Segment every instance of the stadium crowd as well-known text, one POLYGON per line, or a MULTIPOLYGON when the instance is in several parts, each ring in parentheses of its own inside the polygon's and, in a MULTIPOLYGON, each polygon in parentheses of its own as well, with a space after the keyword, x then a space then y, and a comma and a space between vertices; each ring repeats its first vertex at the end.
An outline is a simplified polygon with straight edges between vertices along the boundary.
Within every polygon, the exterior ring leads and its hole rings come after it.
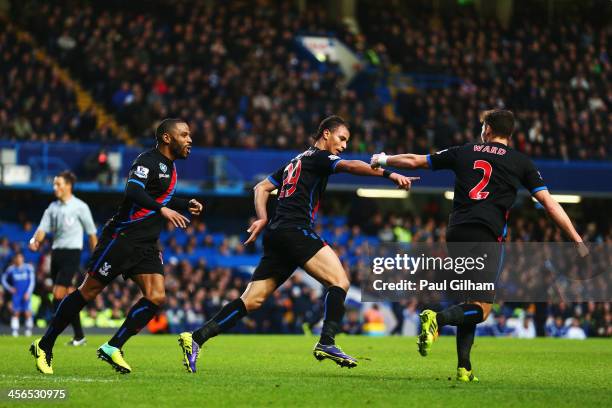
POLYGON ((462 12, 441 16, 421 7, 412 7, 409 12, 400 12, 398 2, 384 7, 376 4, 362 11, 362 25, 369 41, 379 48, 384 48, 405 72, 456 77, 462 80, 458 86, 427 91, 427 95, 405 95, 402 111, 419 134, 428 134, 437 148, 469 141, 479 132, 477 125, 478 112, 487 106, 504 106, 514 111, 519 122, 514 138, 515 147, 535 157, 558 157, 564 159, 590 159, 609 160, 612 129, 612 86, 609 80, 612 73, 609 49, 610 27, 585 9, 582 15, 548 24, 541 24, 542 14, 516 15, 506 29, 496 20, 480 18, 472 8, 463 8, 462 12))
MULTIPOLYGON (((166 288, 168 301, 163 312, 149 326, 149 331, 176 333, 198 327, 226 303, 238 297, 248 283, 252 267, 219 265, 213 260, 218 256, 236 257, 251 253, 256 263, 261 247, 247 248, 241 246, 242 236, 210 231, 205 223, 196 220, 184 231, 169 227, 162 235, 161 241, 165 260, 166 288), (204 249, 209 256, 200 256, 197 251, 204 249)), ((537 331, 542 335, 558 337, 612 336, 612 312, 610 303, 547 303, 539 321, 535 304, 500 303, 488 321, 479 326, 479 335, 534 337, 537 331)), ((334 247, 351 277, 352 284, 358 286, 363 276, 363 258, 370 245, 378 246, 384 242, 438 242, 445 234, 445 223, 416 216, 385 216, 376 213, 369 225, 348 227, 346 217, 323 217, 316 231, 334 247)), ((320 286, 309 284, 298 272, 265 303, 262 309, 244 319, 234 330, 241 333, 301 333, 316 330, 322 315, 320 286)), ((416 335, 418 327, 418 314, 422 306, 415 301, 383 304, 362 304, 349 296, 344 327, 345 333, 376 335, 387 333, 416 335)), ((137 287, 131 283, 114 282, 91 304, 82 312, 83 327, 119 327, 138 291, 137 287)), ((29 258, 36 263, 35 310, 39 324, 43 326, 53 313, 50 299, 51 283, 49 277, 50 260, 48 248, 39 259, 29 258)), ((561 241, 559 230, 549 224, 541 225, 518 216, 510 228, 509 241, 561 241)), ((0 259, 4 270, 16 252, 24 251, 24 243, 32 232, 32 223, 25 221, 16 233, 0 238, 0 259)), ((603 230, 592 224, 581 227, 589 241, 611 243, 612 231, 603 230)), ((9 293, 5 291, 0 312, 3 321, 9 316, 9 293)))
POLYGON ((612 129, 610 66, 608 51, 609 28, 602 30, 583 20, 543 25, 533 21, 542 16, 518 17, 506 30, 494 21, 480 20, 471 6, 450 18, 363 3, 359 11, 362 35, 353 35, 320 8, 299 13, 286 2, 273 2, 254 7, 241 3, 178 2, 169 8, 163 1, 150 9, 140 7, 98 10, 87 1, 77 7, 67 4, 42 3, 31 16, 25 9, 19 17, 49 51, 124 122, 138 139, 148 140, 159 117, 179 116, 190 120, 196 145, 260 148, 302 149, 323 114, 335 113, 347 118, 353 130, 349 151, 425 152, 469 141, 479 134, 478 112, 486 108, 504 106, 516 111, 519 122, 513 145, 535 157, 609 160, 612 129), (346 87, 339 69, 332 64, 316 64, 300 58, 294 39, 299 33, 326 34, 332 31, 355 51, 375 73, 365 91, 346 87), (394 109, 388 110, 392 65, 399 65, 406 73, 447 78, 448 86, 397 92, 394 109))
POLYGON ((92 112, 80 112, 77 105, 75 92, 60 80, 57 73, 50 66, 39 59, 31 45, 20 39, 15 26, 10 23, 0 25, 0 53, 2 60, 0 67, 0 140, 59 142, 73 139, 103 141, 111 139, 111 134, 99 131, 96 127, 96 119, 92 112))

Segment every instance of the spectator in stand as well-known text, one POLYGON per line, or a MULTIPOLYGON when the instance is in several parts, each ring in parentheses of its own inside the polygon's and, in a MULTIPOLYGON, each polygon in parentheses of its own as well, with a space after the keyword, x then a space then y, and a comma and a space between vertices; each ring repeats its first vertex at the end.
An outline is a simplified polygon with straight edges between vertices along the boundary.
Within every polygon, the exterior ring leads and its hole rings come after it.
POLYGON ((36 281, 35 277, 34 268, 31 264, 25 263, 23 254, 18 253, 13 257, 13 262, 4 272, 1 279, 2 285, 12 296, 12 306, 13 314, 10 322, 13 337, 19 336, 20 317, 23 316, 26 328, 24 332, 25 336, 32 336, 33 320, 31 306, 31 299, 36 281))
POLYGON ((580 322, 576 318, 572 319, 570 325, 565 334, 564 337, 568 339, 572 339, 583 340, 587 337, 584 331, 580 326, 580 322))
POLYGON ((547 324, 546 328, 547 336, 552 337, 564 337, 567 332, 567 328, 564 324, 563 318, 559 316, 553 319, 547 324))
POLYGON ((2 60, 0 67, 0 125, 0 140, 27 141, 64 142, 72 140, 90 140, 98 138, 95 128, 96 122, 91 111, 79 112, 76 96, 72 88, 64 83, 56 71, 47 63, 37 57, 31 45, 17 37, 15 26, 10 22, 6 24, 0 25, 0 53, 2 60))
POLYGON ((529 315, 524 316, 520 320, 520 324, 516 327, 515 334, 516 337, 526 339, 531 339, 536 337, 536 333, 535 326, 533 322, 533 318, 529 315))

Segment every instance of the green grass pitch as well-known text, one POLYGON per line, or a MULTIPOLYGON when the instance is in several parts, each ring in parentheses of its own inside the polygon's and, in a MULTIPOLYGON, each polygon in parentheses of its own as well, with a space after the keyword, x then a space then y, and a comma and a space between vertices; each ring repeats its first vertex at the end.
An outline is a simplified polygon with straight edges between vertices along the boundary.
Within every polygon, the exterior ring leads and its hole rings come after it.
MULTIPOLYGON (((177 406, 229 407, 244 406, 403 406, 441 407, 468 406, 612 406, 612 341, 603 339, 576 341, 552 339, 521 340, 478 337, 471 356, 480 383, 457 383, 454 378, 456 361, 454 339, 446 336, 435 343, 430 356, 423 358, 416 352, 415 338, 397 337, 376 338, 339 336, 338 342, 344 350, 360 359, 360 366, 351 370, 338 367, 330 361, 317 362, 310 353, 316 338, 303 336, 224 336, 210 340, 199 359, 199 372, 195 375, 186 373, 182 365, 176 336, 138 335, 125 346, 125 358, 134 370, 132 374, 120 375, 95 357, 96 347, 107 340, 108 336, 90 336, 86 347, 73 348, 63 345, 69 338, 65 336, 58 338, 53 364, 55 372, 54 376, 44 376, 36 371, 28 349, 31 339, 0 336, 0 388, 5 395, 7 389, 66 389, 69 399, 57 403, 45 402, 44 406, 112 407, 177 406)), ((41 402, 11 402, 2 396, 0 406, 39 406, 41 402)))

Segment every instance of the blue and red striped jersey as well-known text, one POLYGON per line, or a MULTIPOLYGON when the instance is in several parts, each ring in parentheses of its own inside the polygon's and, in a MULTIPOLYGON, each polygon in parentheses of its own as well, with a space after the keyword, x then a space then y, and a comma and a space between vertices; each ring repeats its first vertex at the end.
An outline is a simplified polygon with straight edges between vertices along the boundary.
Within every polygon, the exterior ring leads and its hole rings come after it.
MULTIPOLYGON (((166 157, 155 148, 139 155, 134 161, 129 172, 125 188, 130 183, 134 183, 142 187, 148 195, 163 206, 169 206, 176 189, 177 179, 177 172, 174 162, 166 157)), ((113 234, 120 233, 136 242, 149 241, 154 241, 158 239, 164 224, 164 219, 158 211, 140 207, 135 202, 125 195, 116 213, 107 223, 104 231, 113 234)))

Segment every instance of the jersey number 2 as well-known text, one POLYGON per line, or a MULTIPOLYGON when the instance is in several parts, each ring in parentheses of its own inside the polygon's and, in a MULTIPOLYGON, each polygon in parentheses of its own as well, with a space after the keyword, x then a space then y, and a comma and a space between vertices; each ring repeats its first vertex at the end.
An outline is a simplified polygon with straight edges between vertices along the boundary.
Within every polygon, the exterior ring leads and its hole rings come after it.
POLYGON ((283 181, 283 186, 279 198, 286 198, 291 196, 295 192, 297 185, 301 172, 301 160, 298 160, 295 164, 295 166, 293 162, 289 164, 286 168, 286 176, 283 181))
POLYGON ((476 160, 473 165, 473 169, 480 169, 484 171, 483 178, 479 181, 477 185, 470 190, 469 195, 470 199, 475 200, 482 200, 488 198, 489 192, 485 191, 481 191, 488 185, 492 172, 492 167, 490 163, 484 160, 476 160))

